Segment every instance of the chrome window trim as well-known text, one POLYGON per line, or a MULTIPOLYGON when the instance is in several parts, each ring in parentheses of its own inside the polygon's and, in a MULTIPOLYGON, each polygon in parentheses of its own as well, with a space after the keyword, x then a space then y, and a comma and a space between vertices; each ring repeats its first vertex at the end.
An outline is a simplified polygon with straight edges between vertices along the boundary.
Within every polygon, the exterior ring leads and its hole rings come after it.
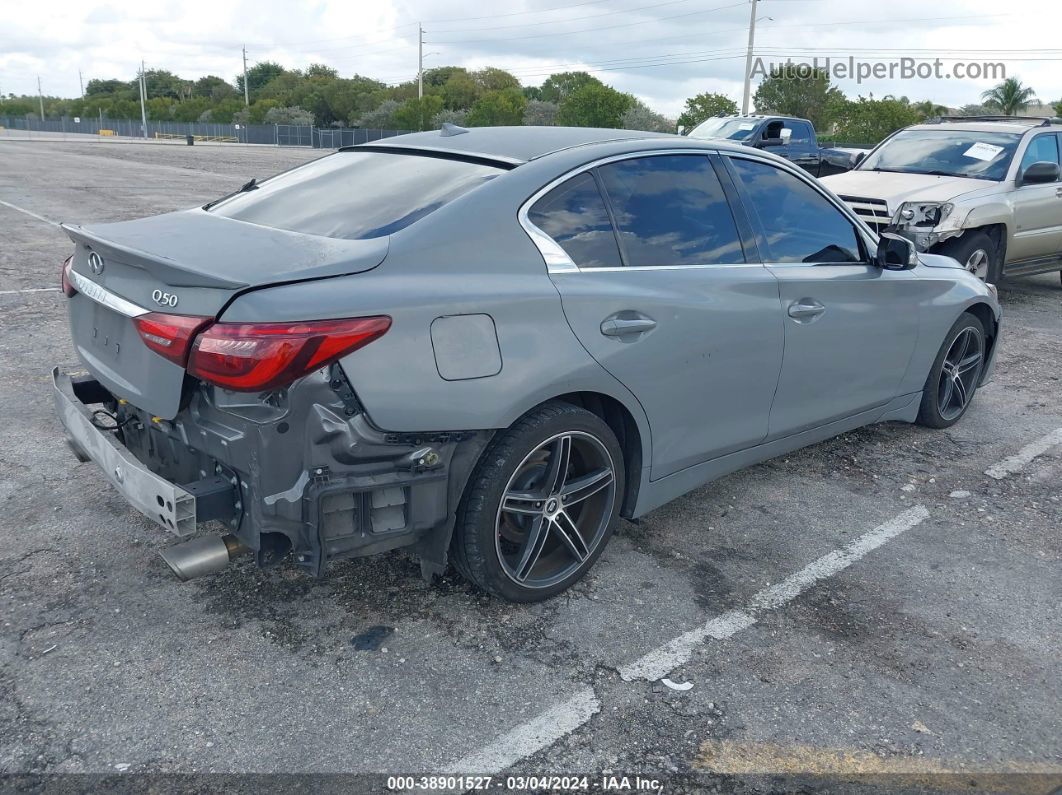
POLYGON ((127 317, 133 318, 149 313, 151 310, 142 307, 119 296, 71 269, 68 272, 68 277, 77 291, 90 299, 127 317))
POLYGON ((610 156, 586 163, 555 178, 536 192, 522 204, 518 212, 518 221, 542 255, 549 273, 578 273, 697 269, 727 267, 763 267, 761 263, 707 263, 683 265, 586 268, 580 268, 555 240, 529 220, 529 210, 539 199, 564 182, 596 167, 620 161, 652 156, 681 155, 698 155, 706 157, 713 154, 721 154, 719 149, 681 147, 670 149, 652 149, 610 156))

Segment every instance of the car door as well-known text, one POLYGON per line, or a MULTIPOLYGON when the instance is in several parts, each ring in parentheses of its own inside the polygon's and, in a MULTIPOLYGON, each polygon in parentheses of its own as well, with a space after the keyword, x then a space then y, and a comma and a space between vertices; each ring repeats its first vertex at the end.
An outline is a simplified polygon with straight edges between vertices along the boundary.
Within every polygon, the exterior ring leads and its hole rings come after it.
POLYGON ((763 253, 769 270, 778 278, 786 349, 769 425, 769 438, 781 437, 879 407, 894 399, 917 341, 919 284, 912 271, 885 271, 871 263, 867 244, 848 215, 811 180, 802 174, 767 161, 735 155, 728 159, 752 218, 760 229, 763 253))
POLYGON ((638 398, 648 417, 652 438, 651 478, 659 478, 701 461, 758 443, 767 435, 771 402, 781 364, 783 342, 776 279, 752 256, 747 259, 743 243, 752 246, 751 229, 743 217, 736 219, 715 167, 707 155, 662 153, 611 160, 572 176, 534 200, 525 219, 561 247, 571 262, 559 262, 556 255, 546 258, 569 324, 587 351, 638 398))
POLYGON ((812 129, 809 123, 797 120, 784 122, 783 131, 783 138, 788 137, 785 158, 817 177, 820 163, 820 159, 812 129), (789 135, 785 136, 785 130, 789 130, 789 135))
POLYGON ((1042 133, 1030 139, 1019 164, 1015 186, 1011 194, 1015 225, 1013 236, 1008 248, 1007 261, 1013 262, 1050 256, 1062 251, 1062 182, 1020 185, 1021 175, 1028 166, 1041 161, 1060 163, 1058 134, 1054 133, 1042 133))

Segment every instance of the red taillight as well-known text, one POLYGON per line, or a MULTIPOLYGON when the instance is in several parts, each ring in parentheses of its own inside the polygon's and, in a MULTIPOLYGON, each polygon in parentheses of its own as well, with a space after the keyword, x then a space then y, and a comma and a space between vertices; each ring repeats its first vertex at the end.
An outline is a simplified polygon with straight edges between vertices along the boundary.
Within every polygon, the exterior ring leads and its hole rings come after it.
POLYGON ((186 366, 190 346, 193 338, 202 328, 211 322, 211 318, 195 316, 185 316, 160 313, 148 313, 134 318, 134 324, 147 347, 181 367, 186 366))
POLYGON ((72 256, 63 261, 61 272, 61 284, 63 292, 67 297, 71 297, 76 294, 77 290, 70 281, 69 273, 71 268, 72 260, 72 256))
POLYGON ((208 382, 236 391, 259 391, 279 388, 360 348, 383 335, 391 325, 391 317, 377 316, 349 319, 313 321, 294 323, 219 323, 211 326, 195 339, 188 366, 189 374, 208 382))

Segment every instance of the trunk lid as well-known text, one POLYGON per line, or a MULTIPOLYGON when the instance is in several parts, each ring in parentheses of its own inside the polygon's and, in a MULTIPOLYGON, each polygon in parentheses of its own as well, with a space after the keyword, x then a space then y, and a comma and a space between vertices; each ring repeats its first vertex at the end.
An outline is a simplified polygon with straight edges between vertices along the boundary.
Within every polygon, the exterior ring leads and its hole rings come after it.
MULTIPOLYGON (((124 222, 62 228, 76 245, 72 268, 81 287, 68 303, 72 336, 79 356, 96 378, 112 393, 157 416, 170 419, 179 412, 185 370, 147 348, 135 327, 134 316, 151 312, 216 318, 231 299, 243 291, 277 284, 357 273, 375 268, 387 255, 387 237, 365 240, 334 239, 270 228, 217 216, 198 209, 124 222)), ((307 319, 311 319, 312 307, 307 307, 307 319)))

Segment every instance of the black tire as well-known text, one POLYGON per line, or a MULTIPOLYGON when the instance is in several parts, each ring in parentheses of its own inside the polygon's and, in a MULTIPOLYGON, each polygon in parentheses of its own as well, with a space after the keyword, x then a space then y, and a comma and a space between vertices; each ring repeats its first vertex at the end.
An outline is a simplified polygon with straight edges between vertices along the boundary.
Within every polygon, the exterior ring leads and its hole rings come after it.
POLYGON ((948 333, 934 362, 924 387, 922 399, 917 421, 921 425, 938 429, 950 427, 964 415, 971 404, 983 371, 987 349, 985 330, 980 320, 970 313, 963 313, 948 333), (976 338, 981 359, 960 375, 950 359, 955 358, 960 363, 973 357, 972 353, 960 353, 954 356, 957 339, 964 335, 972 335, 971 341, 976 338), (956 403, 960 395, 964 398, 961 407, 956 403), (956 377, 962 385, 961 393, 955 382, 956 377), (947 387, 948 378, 952 381, 950 393, 947 387), (950 394, 951 400, 944 399, 950 394))
POLYGON ((484 591, 513 602, 536 602, 559 594, 583 577, 600 555, 614 531, 625 488, 623 453, 610 427, 595 414, 563 401, 551 401, 525 414, 514 425, 494 438, 473 471, 458 510, 450 556, 460 574, 484 591), (604 486, 594 481, 582 489, 574 488, 598 474, 604 486), (534 535, 541 540, 537 553, 528 553, 534 535), (553 460, 566 462, 565 471, 558 474, 553 460), (522 582, 519 573, 534 554, 522 582), (611 481, 601 474, 611 466, 611 481), (502 498, 512 507, 503 510, 502 498), (577 532, 575 544, 569 533, 577 532), (550 574, 554 561, 558 570, 550 574), (567 437, 567 452, 562 452, 567 437), (561 496, 572 504, 564 505, 561 496))
POLYGON ((1001 264, 999 260, 999 248, 987 233, 979 231, 965 233, 960 237, 947 241, 938 248, 937 252, 955 259, 967 269, 974 273, 988 283, 995 284, 999 282, 1001 275, 1001 264), (979 273, 973 266, 976 257, 979 253, 983 254, 985 265, 983 273, 979 273))

